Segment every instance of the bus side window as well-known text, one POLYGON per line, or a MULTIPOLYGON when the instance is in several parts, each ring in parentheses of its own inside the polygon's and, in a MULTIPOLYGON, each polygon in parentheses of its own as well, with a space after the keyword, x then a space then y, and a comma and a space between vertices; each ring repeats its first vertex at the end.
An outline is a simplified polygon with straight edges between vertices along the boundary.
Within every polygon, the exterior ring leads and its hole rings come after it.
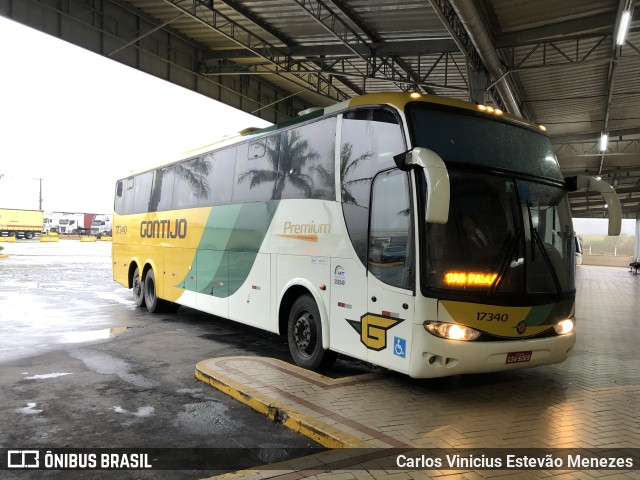
MULTIPOLYGON (((114 204, 114 211, 119 214, 124 214, 125 192, 125 181, 117 181, 116 188, 116 194, 114 204)), ((52 219, 45 219, 46 223, 52 223, 52 219)))
POLYGON ((340 148, 340 171, 342 207, 349 235, 355 250, 363 265, 367 265, 369 204, 372 179, 378 172, 395 167, 393 156, 406 150, 403 134, 397 118, 390 111, 383 109, 364 109, 344 113, 342 124, 342 142, 340 148))
POLYGON ((206 177, 206 183, 209 190, 198 199, 199 206, 223 205, 231 203, 232 187, 234 176, 234 172, 236 149, 232 147, 223 150, 206 154, 203 158, 209 163, 209 171, 206 177))
POLYGON ((235 158, 235 173, 232 198, 233 203, 255 202, 280 199, 285 181, 284 177, 278 169, 279 155, 280 133, 264 137, 254 142, 241 144, 237 146, 235 158), (256 156, 264 150, 265 154, 261 156, 256 156))
POLYGON ((207 181, 207 177, 211 168, 210 164, 205 157, 196 157, 184 162, 181 162, 174 165, 175 173, 172 200, 172 209, 180 209, 197 207, 199 198, 208 196, 209 192, 209 186, 207 181))
POLYGON ((371 218, 369 240, 369 271, 384 283, 400 288, 413 289, 413 256, 410 200, 408 178, 405 172, 395 169, 379 174, 374 180, 371 204, 371 218))
POLYGON ((133 209, 131 213, 146 213, 148 210, 149 203, 151 196, 151 191, 153 176, 153 172, 147 172, 137 175, 135 178, 135 182, 133 192, 133 209))
POLYGON ((283 132, 280 146, 279 169, 286 180, 282 194, 282 198, 307 198, 335 200, 335 158, 334 153, 336 122, 336 116, 283 132))
POLYGON ((154 173, 152 189, 148 211, 150 212, 171 210, 175 172, 173 166, 157 168, 154 173))
POLYGON ((134 193, 135 177, 130 177, 126 179, 126 187, 124 192, 123 209, 123 214, 129 214, 133 213, 134 209, 134 193))

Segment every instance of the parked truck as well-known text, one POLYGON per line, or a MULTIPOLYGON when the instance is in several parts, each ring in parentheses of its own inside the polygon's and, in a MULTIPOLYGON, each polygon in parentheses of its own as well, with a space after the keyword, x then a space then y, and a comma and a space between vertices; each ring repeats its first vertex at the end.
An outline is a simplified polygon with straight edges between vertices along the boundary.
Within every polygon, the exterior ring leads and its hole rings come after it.
POLYGON ((67 235, 87 235, 91 233, 91 228, 93 220, 96 214, 90 213, 76 213, 63 216, 59 221, 59 233, 67 235))
POLYGON ((0 236, 12 236, 18 238, 24 238, 29 239, 33 238, 35 234, 43 231, 43 211, 37 210, 4 209, 0 209, 0 236))
POLYGON ((55 232, 59 232, 59 220, 70 213, 64 212, 44 212, 44 233, 55 232))
POLYGON ((91 234, 97 236, 99 239, 103 236, 112 236, 112 215, 96 215, 93 220, 91 226, 91 234))

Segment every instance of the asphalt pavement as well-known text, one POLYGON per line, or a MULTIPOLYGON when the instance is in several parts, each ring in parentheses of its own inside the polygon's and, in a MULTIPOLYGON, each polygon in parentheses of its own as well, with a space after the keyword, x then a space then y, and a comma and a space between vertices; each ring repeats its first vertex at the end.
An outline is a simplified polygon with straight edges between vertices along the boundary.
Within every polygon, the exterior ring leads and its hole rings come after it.
MULTIPOLYGON (((111 280, 111 243, 63 240, 54 244, 23 240, 3 246, 8 257, 0 260, 0 448, 132 448, 179 447, 261 449, 275 449, 296 456, 296 448, 321 447, 309 439, 273 422, 230 397, 197 381, 194 376, 195 363, 210 357, 237 355, 258 355, 290 360, 286 341, 281 337, 185 308, 174 314, 153 315, 134 305, 130 291, 111 280)), ((220 471, 170 471, 136 472, 130 476, 124 472, 85 472, 81 478, 202 478, 220 471)), ((78 472, 4 472, 0 476, 6 478, 78 478, 78 472)), ((240 461, 245 467, 266 463, 248 458, 240 461)))

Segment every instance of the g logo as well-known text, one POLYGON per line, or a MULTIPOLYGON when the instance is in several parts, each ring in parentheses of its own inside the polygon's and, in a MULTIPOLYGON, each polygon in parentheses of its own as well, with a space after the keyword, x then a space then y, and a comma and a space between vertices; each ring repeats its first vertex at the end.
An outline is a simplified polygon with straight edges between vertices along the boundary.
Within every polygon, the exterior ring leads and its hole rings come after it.
POLYGON ((377 314, 367 313, 361 317, 360 322, 353 321, 346 319, 349 323, 360 335, 361 342, 370 350, 379 351, 386 349, 387 345, 387 331, 404 320, 402 319, 382 316, 377 314))

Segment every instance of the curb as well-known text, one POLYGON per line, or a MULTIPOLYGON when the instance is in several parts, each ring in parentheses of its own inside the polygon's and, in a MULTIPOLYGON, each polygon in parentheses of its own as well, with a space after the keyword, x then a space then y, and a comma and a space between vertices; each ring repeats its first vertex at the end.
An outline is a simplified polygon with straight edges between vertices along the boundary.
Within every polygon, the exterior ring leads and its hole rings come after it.
POLYGON ((264 415, 273 421, 301 434, 328 448, 362 448, 368 446, 366 442, 350 434, 318 420, 310 416, 299 412, 292 407, 273 400, 254 389, 231 379, 209 368, 205 364, 206 360, 200 362, 196 365, 195 376, 198 380, 208 384, 264 415))

